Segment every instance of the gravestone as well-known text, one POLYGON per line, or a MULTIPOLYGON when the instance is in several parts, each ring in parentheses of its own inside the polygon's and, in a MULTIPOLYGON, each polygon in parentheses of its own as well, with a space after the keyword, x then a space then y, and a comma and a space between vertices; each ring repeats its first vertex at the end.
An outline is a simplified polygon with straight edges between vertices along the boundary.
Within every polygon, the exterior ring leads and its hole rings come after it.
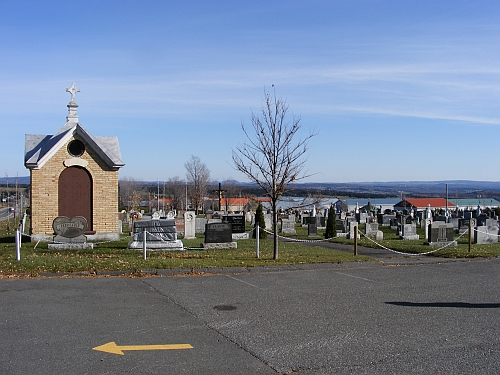
POLYGON ((493 219, 486 219, 485 222, 486 225, 479 225, 475 228, 474 235, 474 243, 479 244, 485 244, 498 243, 498 224, 497 220, 493 219))
POLYGON ((360 223, 365 223, 367 218, 369 217, 369 214, 365 212, 361 212, 361 213, 356 214, 356 218, 359 224, 360 223))
POLYGON ((400 239, 407 240, 420 240, 419 236, 416 232, 416 224, 403 224, 402 227, 400 239))
POLYGON ((191 239, 196 238, 196 234, 195 236, 196 231, 195 212, 191 211, 188 211, 184 213, 184 238, 187 239, 191 239))
POLYGON ((182 250, 184 249, 182 241, 177 239, 177 231, 175 221, 166 219, 159 219, 157 220, 139 220, 134 222, 133 233, 133 240, 128 245, 128 249, 142 249, 144 240, 144 230, 146 230, 146 245, 147 249, 162 250, 182 250))
POLYGON ((207 223, 207 219, 201 218, 196 218, 195 221, 195 233, 204 233, 205 231, 205 226, 207 223))
POLYGON ((449 223, 447 223, 440 221, 435 221, 430 224, 428 234, 428 241, 429 245, 445 245, 451 243, 451 246, 457 246, 456 242, 453 238, 454 234, 453 225, 449 223))
POLYGON ((459 223, 460 219, 458 218, 450 218, 449 221, 453 226, 454 230, 458 230, 459 228, 459 223))
POLYGON ((311 237, 316 237, 317 235, 317 227, 316 223, 312 224, 313 223, 309 224, 308 225, 308 236, 311 237))
POLYGON ((396 218, 396 215, 394 214, 379 214, 378 217, 378 221, 380 225, 385 226, 390 226, 391 222, 391 220, 396 218))
POLYGON ((218 223, 207 223, 205 229, 205 241, 201 246, 204 248, 216 249, 231 248, 237 248, 237 243, 233 242, 232 235, 232 224, 227 222, 222 222, 218 223))
POLYGON ((223 222, 227 222, 231 224, 232 226, 232 233, 245 233, 245 220, 244 215, 240 214, 236 214, 232 215, 225 215, 222 220, 223 222))
POLYGON ((267 230, 272 230, 272 215, 270 214, 264 214, 265 228, 267 230))
POLYGON ((379 224, 375 222, 370 222, 372 223, 366 223, 365 228, 365 236, 369 237, 373 237, 377 240, 383 240, 383 232, 379 230, 378 231, 379 224))
POLYGON ((345 219, 336 219, 336 230, 337 232, 346 233, 347 231, 347 223, 345 219))
POLYGON ((422 221, 422 225, 424 225, 425 233, 425 238, 429 239, 429 230, 430 226, 433 221, 432 218, 427 218, 422 221))
POLYGON ((282 220, 281 221, 281 232, 284 234, 296 234, 295 226, 295 222, 292 220, 288 220, 284 219, 282 220))
MULTIPOLYGON (((348 238, 350 239, 354 239, 354 228, 359 226, 357 221, 352 221, 350 222, 349 223, 349 231, 348 238)), ((360 236, 359 232, 358 231, 358 235, 357 236, 359 240, 360 236)))
POLYGON ((87 227, 87 221, 85 217, 79 216, 72 217, 71 219, 65 216, 58 216, 53 221, 52 226, 55 234, 53 238, 54 243, 48 245, 49 250, 55 249, 60 250, 65 249, 69 250, 78 249, 93 249, 93 243, 87 243, 87 238, 84 234, 87 227))
POLYGON ((365 228, 365 235, 368 236, 376 236, 378 229, 378 223, 366 223, 365 228))

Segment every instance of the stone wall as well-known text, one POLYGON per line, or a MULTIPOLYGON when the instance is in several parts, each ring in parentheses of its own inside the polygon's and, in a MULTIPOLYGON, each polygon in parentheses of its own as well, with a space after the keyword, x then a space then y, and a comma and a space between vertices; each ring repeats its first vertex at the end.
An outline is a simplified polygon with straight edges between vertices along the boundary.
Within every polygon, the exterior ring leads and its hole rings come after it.
POLYGON ((76 135, 70 139, 38 170, 32 169, 30 173, 31 193, 31 234, 35 237, 45 238, 53 234, 52 222, 58 215, 58 183, 61 172, 66 168, 62 162, 72 157, 67 150, 67 144, 76 138, 85 144, 85 152, 80 158, 89 163, 85 168, 92 177, 93 203, 93 229, 96 233, 94 238, 118 238, 118 170, 110 169, 103 160, 101 160, 88 144, 76 135))

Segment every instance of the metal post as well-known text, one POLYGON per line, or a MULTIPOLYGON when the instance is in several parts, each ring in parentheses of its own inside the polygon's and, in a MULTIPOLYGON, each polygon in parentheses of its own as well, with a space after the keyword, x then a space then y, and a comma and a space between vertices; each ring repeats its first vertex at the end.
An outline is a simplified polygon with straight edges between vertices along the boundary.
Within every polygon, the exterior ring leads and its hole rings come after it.
POLYGON ((20 248, 19 227, 15 232, 15 236, 16 254, 16 260, 19 261, 20 261, 20 248))
POLYGON ((259 244, 260 236, 259 229, 260 227, 258 223, 255 228, 256 234, 256 258, 259 258, 260 256, 260 248, 259 250, 260 242, 259 244))
POLYGON ((354 228, 354 256, 357 256, 358 254, 358 228, 357 224, 354 228))
POLYGON ((472 236, 472 224, 470 219, 469 223, 469 227, 468 240, 468 250, 469 254, 471 252, 472 236))
POLYGON ((147 233, 146 228, 144 228, 143 233, 143 259, 146 260, 147 258, 147 252, 146 247, 147 249, 146 239, 146 235, 147 233))

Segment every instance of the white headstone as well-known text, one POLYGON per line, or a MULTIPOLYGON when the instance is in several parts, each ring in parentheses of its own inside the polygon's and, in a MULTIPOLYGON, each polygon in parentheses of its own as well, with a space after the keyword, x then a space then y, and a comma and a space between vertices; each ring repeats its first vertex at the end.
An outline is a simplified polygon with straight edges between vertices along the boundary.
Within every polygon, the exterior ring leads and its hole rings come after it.
POLYGON ((184 222, 185 226, 184 231, 184 238, 187 239, 192 239, 196 238, 195 234, 196 230, 195 216, 195 212, 191 211, 188 211, 184 213, 184 222))

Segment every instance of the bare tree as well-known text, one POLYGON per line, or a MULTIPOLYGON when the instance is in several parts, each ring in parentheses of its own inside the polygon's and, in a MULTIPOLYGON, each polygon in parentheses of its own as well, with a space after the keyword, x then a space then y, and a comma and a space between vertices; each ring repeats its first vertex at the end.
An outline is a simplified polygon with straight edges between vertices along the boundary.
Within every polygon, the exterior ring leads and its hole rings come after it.
POLYGON ((285 100, 276 98, 275 90, 272 94, 265 90, 263 104, 259 115, 252 112, 251 120, 253 131, 252 135, 242 122, 241 127, 247 138, 247 142, 233 150, 232 155, 233 162, 237 169, 260 186, 271 200, 273 220, 274 259, 278 259, 277 224, 277 201, 283 194, 286 186, 290 183, 309 177, 302 172, 306 161, 305 155, 308 149, 308 141, 316 134, 311 132, 306 138, 295 140, 297 134, 301 127, 299 117, 292 116, 292 122, 288 123, 288 106, 285 100))
POLYGON ((189 193, 191 201, 195 208, 196 214, 198 213, 198 208, 203 204, 207 191, 207 185, 209 181, 210 177, 210 172, 206 165, 202 163, 199 157, 192 155, 190 160, 185 163, 186 173, 187 180, 190 186, 190 193, 189 193))
POLYGON ((183 179, 182 181, 178 176, 174 176, 176 177, 169 178, 167 182, 165 195, 171 200, 171 204, 172 208, 178 209, 185 208, 185 197, 186 199, 185 192, 186 183, 183 179))
POLYGON ((119 193, 120 203, 122 207, 126 207, 128 211, 132 208, 135 209, 139 209, 141 202, 141 197, 144 189, 140 185, 133 177, 125 177, 119 180, 119 193))

